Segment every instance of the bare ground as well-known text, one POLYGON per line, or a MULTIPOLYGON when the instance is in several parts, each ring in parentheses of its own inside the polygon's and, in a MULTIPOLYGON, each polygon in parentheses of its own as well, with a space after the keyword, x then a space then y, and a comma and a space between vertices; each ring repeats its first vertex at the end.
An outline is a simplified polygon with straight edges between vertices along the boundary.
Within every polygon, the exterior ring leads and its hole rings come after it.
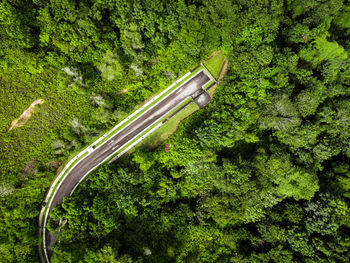
POLYGON ((32 160, 28 162, 23 170, 21 174, 21 180, 25 178, 28 174, 34 174, 38 171, 35 170, 35 160, 32 160))
POLYGON ((34 111, 35 106, 43 104, 45 102, 43 99, 39 99, 35 101, 20 115, 20 117, 16 119, 11 122, 11 125, 8 131, 18 127, 22 127, 29 119, 34 111))
POLYGON ((127 92, 129 90, 127 89, 123 89, 119 92, 117 93, 119 94, 123 94, 127 92))
MULTIPOLYGON (((140 107, 146 104, 150 101, 155 97, 157 96, 155 95, 154 95, 150 97, 143 102, 140 106, 140 107)), ((137 106, 136 108, 138 108, 137 106)))
POLYGON ((48 163, 48 166, 52 168, 56 171, 62 166, 63 162, 64 161, 58 160, 56 161, 52 161, 48 163))

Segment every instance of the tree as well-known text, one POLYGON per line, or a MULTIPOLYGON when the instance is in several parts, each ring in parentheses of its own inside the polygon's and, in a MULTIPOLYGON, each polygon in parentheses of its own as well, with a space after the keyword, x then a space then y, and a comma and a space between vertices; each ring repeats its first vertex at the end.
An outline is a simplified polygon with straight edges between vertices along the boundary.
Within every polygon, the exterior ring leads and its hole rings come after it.
POLYGON ((310 200, 318 189, 319 189, 317 176, 313 173, 307 172, 303 169, 295 165, 293 165, 288 154, 273 154, 267 158, 262 149, 257 157, 257 162, 255 166, 260 172, 261 176, 269 178, 276 186, 275 191, 277 195, 285 198, 288 197, 293 197, 295 200, 304 199, 310 200))
POLYGON ((97 67, 101 73, 102 78, 106 79, 107 80, 112 80, 116 77, 119 78, 123 73, 122 67, 118 60, 119 60, 117 55, 112 52, 113 51, 108 50, 103 56, 100 63, 97 66, 97 67))

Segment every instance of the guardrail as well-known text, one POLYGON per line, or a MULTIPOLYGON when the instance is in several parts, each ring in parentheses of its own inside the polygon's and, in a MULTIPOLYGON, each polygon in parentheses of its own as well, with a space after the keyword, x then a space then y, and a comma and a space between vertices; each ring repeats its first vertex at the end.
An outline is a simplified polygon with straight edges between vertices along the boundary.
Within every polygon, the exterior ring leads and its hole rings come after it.
MULTIPOLYGON (((209 81, 216 80, 210 73, 202 63, 194 70, 187 73, 179 79, 172 83, 168 88, 164 90, 130 115, 110 130, 80 152, 67 163, 64 168, 53 181, 45 198, 44 203, 45 204, 40 211, 39 220, 39 252, 42 262, 50 262, 47 253, 45 232, 48 216, 53 198, 57 190, 71 170, 81 161, 88 156, 90 152, 104 145, 104 144, 110 137, 115 135, 125 127, 130 125, 146 112, 162 101, 174 92, 185 83, 204 70, 211 80, 209 81), (41 248, 43 248, 45 257, 42 257, 41 248), (41 237, 42 239, 42 245, 41 242, 41 237)), ((111 162, 118 158, 141 141, 150 134, 157 129, 164 123, 162 119, 170 113, 168 112, 149 126, 151 127, 147 129, 130 141, 129 141, 111 155, 106 158, 96 166, 89 170, 74 188, 71 193, 72 194, 76 188, 85 177, 98 166, 107 161, 111 162)), ((176 107, 184 102, 182 100, 176 107)))

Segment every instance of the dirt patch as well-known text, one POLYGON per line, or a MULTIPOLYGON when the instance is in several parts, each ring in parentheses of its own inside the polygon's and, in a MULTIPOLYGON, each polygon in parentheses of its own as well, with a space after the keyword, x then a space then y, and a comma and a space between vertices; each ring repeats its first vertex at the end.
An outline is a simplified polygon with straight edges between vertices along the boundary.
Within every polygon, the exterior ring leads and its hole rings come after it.
POLYGON ((169 144, 165 144, 164 149, 165 152, 168 152, 170 149, 171 145, 169 144))
POLYGON ((146 104, 153 99, 156 95, 154 95, 145 100, 142 104, 142 106, 146 104))
POLYGON ((155 59, 153 60, 152 60, 150 64, 152 65, 150 66, 152 66, 156 65, 159 61, 159 59, 155 59))
POLYGON ((121 91, 116 94, 123 94, 127 92, 129 90, 127 89, 122 89, 121 91))
POLYGON ((31 161, 27 163, 21 174, 21 180, 25 178, 27 175, 32 174, 36 174, 37 170, 36 172, 35 165, 35 160, 31 160, 31 161))
POLYGON ((63 161, 59 160, 57 161, 49 162, 48 165, 50 167, 57 171, 62 165, 63 163, 63 161))
POLYGON ((11 122, 11 125, 8 131, 18 127, 22 127, 29 119, 34 111, 35 106, 43 104, 45 102, 43 99, 39 99, 35 101, 20 115, 20 117, 16 119, 11 122))

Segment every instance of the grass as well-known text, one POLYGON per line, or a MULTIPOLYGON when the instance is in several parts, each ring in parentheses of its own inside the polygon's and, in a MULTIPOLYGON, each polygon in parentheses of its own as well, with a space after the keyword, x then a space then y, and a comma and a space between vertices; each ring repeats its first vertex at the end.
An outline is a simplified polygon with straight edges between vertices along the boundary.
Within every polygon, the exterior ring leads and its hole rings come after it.
POLYGON ((205 66, 213 76, 213 77, 217 79, 221 68, 223 64, 225 61, 225 56, 223 51, 217 51, 212 54, 212 55, 204 64, 205 66))
POLYGON ((213 82, 214 84, 214 80, 211 81, 205 85, 204 86, 203 88, 206 90, 213 82))
POLYGON ((95 145, 98 146, 100 145, 112 137, 118 132, 129 124, 134 120, 137 118, 151 107, 156 103, 163 99, 165 97, 175 89, 186 82, 189 79, 198 72, 204 68, 202 67, 200 67, 194 71, 189 75, 181 81, 172 87, 169 91, 165 93, 161 96, 155 100, 149 105, 143 109, 137 114, 135 115, 127 121, 122 125, 109 134, 103 139, 98 143, 95 145))
MULTIPOLYGON (((126 126, 131 122, 137 118, 143 113, 146 111, 156 103, 162 99, 179 86, 186 82, 191 77, 202 69, 202 67, 200 67, 188 76, 178 83, 172 87, 169 91, 165 93, 154 101, 149 105, 143 109, 137 114, 136 114, 122 125, 113 131, 108 134, 105 138, 95 145, 96 146, 97 146, 104 142, 108 139, 113 136, 119 131, 126 126)), ((177 106, 174 110, 170 111, 169 113, 156 123, 144 131, 126 145, 112 156, 108 159, 110 159, 117 154, 121 152, 141 137, 150 130, 156 125, 160 122, 164 120, 178 109, 185 103, 189 101, 187 99, 186 101, 177 106)), ((91 146, 87 146, 84 150, 79 152, 84 152, 81 156, 72 162, 65 172, 57 182, 53 188, 51 195, 48 200, 49 203, 52 197, 52 196, 59 184, 63 179, 69 170, 86 155, 88 154, 87 149, 87 148, 91 146)), ((68 160, 72 160, 75 156, 71 156, 68 160)), ((46 211, 47 207, 45 210, 45 214, 47 212, 46 211)))
POLYGON ((193 102, 188 105, 182 110, 175 115, 168 121, 146 138, 143 141, 138 147, 144 148, 153 149, 160 145, 163 142, 176 130, 178 125, 180 121, 184 119, 193 113, 200 109, 197 105, 197 104, 193 102))
POLYGON ((210 88, 207 92, 212 99, 213 97, 216 86, 215 84, 214 86, 210 88))
MULTIPOLYGON (((180 109, 182 107, 191 101, 191 98, 188 98, 181 103, 177 105, 174 109, 170 111, 164 116, 151 126, 149 127, 141 133, 126 145, 125 145, 116 152, 109 159, 115 158, 113 157, 118 154, 119 154, 126 149, 140 138, 142 137, 160 123, 167 119, 170 116, 180 109)), ((162 124, 162 126, 154 131, 144 139, 140 142, 132 147, 128 152, 131 153, 141 145, 143 145, 143 142, 146 140, 164 126, 162 124)), ((172 116, 171 120, 173 118, 172 116)))
MULTIPOLYGON (((153 148, 160 144, 169 136, 175 131, 179 122, 199 109, 199 107, 195 103, 191 103, 179 112, 168 121, 155 131, 149 136, 140 144, 144 147, 153 148)), ((186 82, 191 77, 202 69, 202 67, 200 67, 191 73, 191 74, 175 85, 167 92, 155 100, 137 114, 136 114, 122 125, 113 131, 108 134, 105 138, 95 145, 96 146, 100 145, 118 132, 146 111, 156 103, 162 99, 179 86, 186 82)), ((112 157, 121 152, 141 137, 159 123, 175 112, 181 107, 186 104, 190 100, 186 100, 171 111, 164 117, 159 121, 144 131, 126 145, 112 156, 112 157)), ((72 163, 66 171, 65 174, 82 158, 87 154, 87 150, 88 146, 82 151, 86 151, 85 153, 72 163)), ((52 192, 53 194, 59 183, 64 177, 63 175, 55 186, 52 192)), ((209 82, 205 87, 209 86, 213 82, 209 82)), ((71 156, 70 160, 75 157, 71 156)), ((51 196, 49 200, 53 197, 51 196)))
MULTIPOLYGON (((179 112, 173 116, 164 124, 143 140, 137 147, 143 147, 154 148, 161 144, 165 140, 175 131, 180 121, 187 117, 198 110, 200 108, 193 102, 192 102, 179 112)), ((184 79, 175 85, 167 92, 155 100, 146 107, 129 119, 122 125, 113 131, 108 132, 109 134, 95 146, 99 145, 115 134, 146 111, 156 103, 161 100, 176 88, 184 83, 196 73, 203 69, 203 67, 199 67, 188 76, 184 79)), ((104 162, 111 160, 114 156, 120 153, 125 149, 126 149, 154 127, 176 112, 180 108, 190 102, 191 98, 188 98, 167 114, 161 119, 145 130, 121 149, 120 149, 114 154, 104 162)), ((78 162, 87 154, 87 150, 88 146, 84 150, 84 154, 78 158, 68 167, 66 171, 57 182, 53 188, 51 195, 48 200, 49 203, 52 198, 52 196, 59 184, 63 179, 65 174, 78 162)), ((46 206, 44 210, 43 219, 44 221, 48 206, 46 206)), ((134 147, 130 150, 132 151, 137 148, 134 147)), ((209 82, 206 87, 212 83, 213 82, 209 82)), ((73 156, 68 159, 72 160, 73 156)))
POLYGON ((91 109, 89 94, 78 94, 73 91, 60 92, 59 87, 65 81, 65 76, 58 70, 48 70, 39 75, 31 75, 14 68, 10 67, 7 71, 0 72, 0 147, 2 150, 0 153, 0 181, 12 182, 15 183, 19 180, 19 176, 28 162, 32 160, 38 160, 42 163, 47 163, 57 160, 57 157, 52 154, 52 145, 70 126, 68 121, 75 118, 84 121, 90 117, 91 109), (8 131, 12 121, 20 116, 32 103, 38 99, 42 99, 46 102, 37 107, 41 107, 28 120, 26 124, 21 127, 8 131))
MULTIPOLYGON (((168 121, 146 138, 135 148, 141 148, 154 149, 165 141, 171 134, 175 132, 180 122, 184 119, 200 109, 195 102, 192 102, 174 116, 168 121)), ((213 77, 217 78, 220 72, 221 67, 225 61, 225 57, 223 51, 219 51, 213 53, 210 59, 204 64, 213 76, 213 77)), ((207 93, 212 97, 215 90, 213 86, 207 93)), ((205 85, 203 88, 205 89, 211 85, 215 81, 213 80, 205 85)))
MULTIPOLYGON (((198 110, 200 108, 193 102, 192 102, 174 116, 168 121, 146 138, 136 148, 143 148, 154 149, 165 141, 171 134, 175 132, 180 121, 184 119, 198 110)), ((205 66, 213 76, 216 80, 219 76, 220 70, 226 59, 223 51, 218 51, 213 53, 209 59, 204 63, 205 66)), ((207 93, 212 97, 215 89, 213 86, 207 93)), ((211 85, 215 81, 212 81, 204 86, 205 89, 211 85)))

